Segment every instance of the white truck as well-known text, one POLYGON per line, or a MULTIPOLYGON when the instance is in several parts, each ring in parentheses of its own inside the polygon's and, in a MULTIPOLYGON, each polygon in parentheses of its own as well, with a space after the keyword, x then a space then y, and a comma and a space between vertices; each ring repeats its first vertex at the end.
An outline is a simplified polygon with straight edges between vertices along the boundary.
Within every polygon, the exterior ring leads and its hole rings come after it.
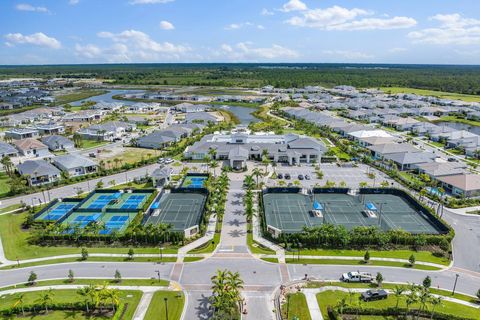
POLYGON ((354 272, 350 272, 342 274, 341 281, 346 282, 366 282, 371 283, 374 279, 371 273, 355 271, 354 272))

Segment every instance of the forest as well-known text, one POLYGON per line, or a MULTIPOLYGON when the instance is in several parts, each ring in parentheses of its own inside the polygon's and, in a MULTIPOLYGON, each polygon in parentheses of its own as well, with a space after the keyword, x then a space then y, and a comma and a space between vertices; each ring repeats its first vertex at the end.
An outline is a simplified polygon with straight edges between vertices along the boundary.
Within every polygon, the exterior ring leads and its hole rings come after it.
POLYGON ((302 87, 308 85, 319 85, 327 87, 332 87, 338 85, 350 85, 361 88, 390 87, 404 87, 476 95, 480 94, 480 66, 452 65, 402 65, 370 64, 238 64, 105 64, 71 65, 13 66, 0 66, 0 78, 23 77, 75 77, 79 78, 88 77, 113 80, 113 84, 130 85, 184 85, 238 87, 255 88, 267 85, 272 85, 276 87, 302 87))

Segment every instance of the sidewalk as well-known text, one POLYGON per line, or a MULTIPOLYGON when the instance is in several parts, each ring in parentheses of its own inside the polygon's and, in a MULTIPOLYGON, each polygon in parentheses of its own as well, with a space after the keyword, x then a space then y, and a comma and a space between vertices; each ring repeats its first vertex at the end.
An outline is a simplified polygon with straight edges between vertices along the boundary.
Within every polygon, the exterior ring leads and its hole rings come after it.
MULTIPOLYGON (((207 224, 207 229, 204 236, 180 248, 179 247, 177 258, 177 263, 181 263, 189 251, 203 245, 204 244, 210 241, 214 238, 216 226, 217 218, 217 216, 212 214, 209 219, 208 226, 207 224)), ((197 256, 195 254, 191 256, 197 256)), ((209 256, 207 255, 201 255, 204 256, 209 256)))

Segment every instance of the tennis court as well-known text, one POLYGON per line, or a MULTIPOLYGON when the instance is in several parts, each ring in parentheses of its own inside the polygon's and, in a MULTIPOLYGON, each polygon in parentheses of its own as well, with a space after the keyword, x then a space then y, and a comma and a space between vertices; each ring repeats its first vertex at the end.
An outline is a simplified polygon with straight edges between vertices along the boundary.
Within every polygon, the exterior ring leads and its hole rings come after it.
POLYGON ((101 215, 101 213, 97 212, 73 212, 62 222, 72 227, 77 226, 81 228, 83 228, 89 224, 93 222, 97 222, 99 219, 101 215))
POLYGON ((437 234, 441 232, 424 213, 418 211, 405 199, 399 195, 387 194, 376 194, 354 195, 342 193, 320 193, 309 195, 298 193, 268 193, 263 195, 265 217, 268 225, 286 232, 301 232, 304 226, 309 227, 326 223, 337 225, 342 225, 349 229, 359 226, 377 226, 383 230, 400 229, 413 233, 437 234))
POLYGON ((76 202, 58 202, 56 203, 51 207, 46 210, 35 219, 38 221, 42 220, 45 221, 57 221, 60 219, 72 210, 80 201, 80 200, 76 202))
POLYGON ((130 223, 135 217, 139 212, 108 212, 101 216, 100 221, 103 221, 104 227, 100 232, 100 234, 105 235, 111 234, 113 231, 120 232, 124 231, 130 223))
POLYGON ((81 208, 83 209, 94 210, 101 210, 108 205, 114 200, 118 200, 122 195, 122 193, 120 192, 114 192, 112 193, 93 193, 90 197, 86 202, 82 204, 81 208))
POLYGON ((203 176, 187 175, 183 181, 181 187, 188 188, 203 188, 205 180, 207 180, 208 177, 207 176, 203 176))
POLYGON ((161 198, 158 207, 154 212, 147 220, 145 224, 156 224, 163 223, 172 225, 172 230, 177 231, 183 231, 200 223, 204 210, 206 199, 206 195, 199 193, 166 193, 161 198))
POLYGON ((120 198, 116 201, 109 205, 109 208, 112 208, 126 210, 130 210, 135 211, 141 209, 152 193, 149 193, 145 192, 147 193, 123 193, 120 198))

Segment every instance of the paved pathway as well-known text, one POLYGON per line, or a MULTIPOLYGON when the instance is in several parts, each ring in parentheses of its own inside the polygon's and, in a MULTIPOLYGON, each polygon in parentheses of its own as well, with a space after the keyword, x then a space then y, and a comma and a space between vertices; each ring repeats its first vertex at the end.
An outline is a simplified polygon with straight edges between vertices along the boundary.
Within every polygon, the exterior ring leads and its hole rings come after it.
POLYGON ((147 293, 143 293, 141 299, 138 304, 133 317, 134 320, 143 320, 148 310, 148 308, 153 297, 154 292, 149 292, 147 293))
POLYGON ((309 311, 310 313, 310 317, 313 319, 319 320, 323 320, 323 316, 316 298, 316 293, 318 293, 319 292, 315 289, 303 289, 302 292, 304 293, 309 311))

